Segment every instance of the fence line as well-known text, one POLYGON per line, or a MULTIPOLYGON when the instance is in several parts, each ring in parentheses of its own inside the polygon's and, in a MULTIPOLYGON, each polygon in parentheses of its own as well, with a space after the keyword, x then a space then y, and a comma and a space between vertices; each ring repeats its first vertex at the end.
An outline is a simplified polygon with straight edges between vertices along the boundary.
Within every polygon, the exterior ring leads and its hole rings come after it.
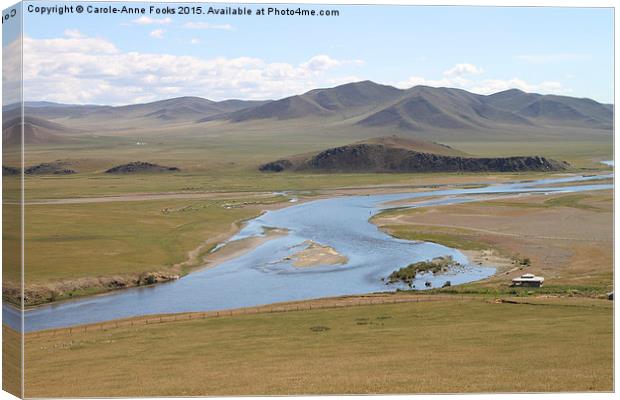
MULTIPOLYGON (((249 315, 330 309, 344 308, 354 306, 358 306, 393 304, 417 302, 446 301, 445 300, 469 301, 478 300, 486 303, 489 299, 485 296, 445 295, 395 295, 389 296, 347 297, 343 298, 310 300, 305 302, 274 305, 269 305, 208 312, 194 312, 160 315, 153 315, 120 320, 109 321, 27 333, 27 336, 36 338, 40 337, 62 335, 94 331, 102 331, 124 327, 137 327, 172 322, 236 316, 243 315, 249 315)), ((496 301, 495 296, 489 300, 496 301)))

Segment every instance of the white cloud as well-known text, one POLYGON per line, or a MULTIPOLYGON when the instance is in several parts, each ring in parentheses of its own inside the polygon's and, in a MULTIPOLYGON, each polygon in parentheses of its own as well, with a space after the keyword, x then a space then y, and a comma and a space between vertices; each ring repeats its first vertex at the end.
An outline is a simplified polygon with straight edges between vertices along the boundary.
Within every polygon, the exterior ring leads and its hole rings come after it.
POLYGON ((534 92, 560 94, 570 93, 571 89, 564 87, 562 83, 555 81, 545 81, 534 83, 525 81, 519 78, 497 79, 482 78, 478 79, 474 79, 470 77, 464 77, 467 75, 478 75, 484 72, 482 69, 471 64, 458 64, 453 67, 445 71, 443 77, 438 79, 430 79, 419 76, 412 76, 405 80, 396 83, 396 86, 402 88, 408 88, 419 85, 438 87, 447 87, 458 88, 481 94, 490 94, 510 89, 516 88, 528 92, 534 92))
POLYGON ((154 24, 159 25, 166 25, 172 23, 172 19, 168 17, 159 19, 146 16, 143 16, 138 18, 131 21, 132 23, 140 25, 150 25, 154 24))
POLYGON ((190 41, 191 44, 199 44, 201 43, 200 39, 196 38, 192 38, 190 41))
POLYGON ((444 75, 450 77, 457 77, 469 75, 477 75, 485 72, 480 68, 472 64, 466 63, 460 63, 449 69, 444 72, 444 75))
POLYGON ((301 66, 308 69, 310 71, 319 72, 327 70, 335 67, 339 67, 346 64, 362 65, 364 61, 358 60, 338 60, 334 59, 327 55, 322 54, 320 55, 316 55, 306 62, 302 63, 301 66))
POLYGON ((228 24, 213 24, 205 22, 188 22, 183 25, 184 28, 188 29, 192 29, 203 30, 208 29, 229 30, 233 30, 235 29, 232 25, 228 24))
POLYGON ((322 54, 323 55, 318 55, 313 57, 308 61, 303 63, 302 66, 307 69, 311 71, 324 71, 334 67, 338 67, 342 65, 342 61, 337 60, 330 57, 326 55, 322 54))
POLYGON ((16 103, 22 101, 22 39, 18 38, 12 42, 5 44, 2 49, 4 58, 2 64, 2 96, 3 104, 6 105, 16 103))
POLYGON ((150 32, 150 36, 157 39, 162 39, 164 35, 165 31, 166 30, 161 29, 157 29, 150 32))
POLYGON ((547 63, 564 62, 585 60, 591 57, 589 54, 575 53, 541 53, 539 54, 523 54, 514 56, 515 59, 526 62, 531 63, 540 64, 547 63))
POLYGON ((322 86, 330 86, 330 81, 342 81, 335 74, 339 67, 345 65, 360 65, 360 60, 338 60, 326 55, 317 55, 299 63, 273 62, 254 57, 218 58, 207 59, 191 56, 133 52, 124 52, 105 39, 88 37, 74 38, 68 37, 42 40, 24 37, 24 72, 25 98, 32 100, 46 100, 70 103, 122 104, 151 101, 174 96, 195 95, 217 100, 232 98, 258 99, 277 98, 300 93, 322 86))
POLYGON ((79 30, 75 29, 67 29, 63 32, 66 37, 73 38, 83 38, 84 36, 79 30))

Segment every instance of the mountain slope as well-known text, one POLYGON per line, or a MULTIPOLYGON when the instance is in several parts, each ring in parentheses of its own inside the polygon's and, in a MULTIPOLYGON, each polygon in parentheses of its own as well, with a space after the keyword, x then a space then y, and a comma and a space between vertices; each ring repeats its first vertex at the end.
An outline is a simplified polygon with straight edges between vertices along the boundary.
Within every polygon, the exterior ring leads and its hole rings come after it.
POLYGON ((463 90, 446 88, 434 88, 422 86, 417 86, 408 90, 406 95, 403 99, 368 116, 356 123, 363 126, 378 127, 394 126, 406 130, 427 130, 435 128, 448 129, 491 129, 495 126, 504 124, 525 125, 532 125, 531 121, 524 117, 510 111, 494 107, 488 102, 485 96, 470 93, 463 90))
POLYGON ((530 94, 514 89, 487 96, 486 103, 496 108, 512 111, 521 116, 542 124, 548 124, 582 126, 604 129, 612 129, 613 121, 613 106, 602 104, 587 98, 574 98, 566 96, 530 94))
MULTIPOLYGON (((315 89, 304 94, 289 97, 264 104, 254 108, 249 108, 221 116, 234 122, 240 122, 259 119, 272 119, 285 120, 297 118, 318 117, 325 117, 339 115, 350 116, 358 114, 365 110, 395 99, 402 95, 405 91, 390 86, 382 85, 369 81, 361 81, 325 89, 315 89)), ((206 118, 201 121, 212 120, 217 118, 206 118)))
MULTIPOLYGON (((61 124, 30 116, 24 117, 23 131, 25 144, 43 144, 60 142, 66 139, 63 135, 73 133, 77 133, 76 129, 71 129, 61 124)), ((16 145, 21 143, 22 125, 21 117, 15 117, 7 121, 3 121, 2 134, 2 139, 3 145, 16 145)))

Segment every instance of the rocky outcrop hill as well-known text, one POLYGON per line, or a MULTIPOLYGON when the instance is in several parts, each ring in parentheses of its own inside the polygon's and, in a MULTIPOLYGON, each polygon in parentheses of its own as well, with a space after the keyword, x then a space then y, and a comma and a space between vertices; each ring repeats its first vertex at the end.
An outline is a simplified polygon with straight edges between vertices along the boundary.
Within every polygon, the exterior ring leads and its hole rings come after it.
POLYGON ((261 165, 258 170, 265 172, 272 172, 313 170, 327 172, 468 172, 511 172, 534 171, 558 171, 565 170, 571 166, 567 163, 538 156, 525 156, 481 158, 457 155, 449 155, 418 151, 397 145, 391 145, 383 143, 359 143, 333 148, 305 157, 295 157, 288 159, 281 159, 261 165))
POLYGON ((28 167, 23 171, 27 175, 68 175, 78 173, 73 169, 69 167, 73 164, 65 161, 58 160, 53 162, 47 163, 42 163, 28 167))
POLYGON ((113 167, 105 171, 106 173, 113 174, 121 174, 144 173, 154 173, 173 172, 177 172, 181 170, 176 167, 171 167, 163 166, 146 162, 138 161, 113 167))
POLYGON ((3 164, 2 169, 2 175, 5 176, 15 176, 20 174, 20 169, 14 167, 8 166, 4 166, 3 164))

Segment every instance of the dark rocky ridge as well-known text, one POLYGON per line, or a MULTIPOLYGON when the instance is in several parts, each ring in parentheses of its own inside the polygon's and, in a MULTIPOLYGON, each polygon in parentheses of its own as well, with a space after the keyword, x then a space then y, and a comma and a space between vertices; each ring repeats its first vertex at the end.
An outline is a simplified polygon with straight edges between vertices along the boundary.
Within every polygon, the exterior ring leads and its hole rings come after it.
POLYGON ((2 169, 2 175, 5 176, 12 176, 19 175, 21 171, 19 168, 17 168, 9 166, 4 166, 3 164, 2 169))
POLYGON ((105 171, 106 173, 115 174, 147 173, 177 172, 181 170, 176 167, 172 167, 162 166, 155 164, 139 161, 137 161, 113 167, 105 171))
MULTIPOLYGON (((70 162, 58 160, 50 163, 43 163, 31 166, 24 169, 24 174, 29 175, 68 175, 78 173, 73 169, 67 167, 72 165, 70 162)), ((21 174, 21 169, 9 166, 3 166, 3 171, 2 172, 3 176, 12 176, 21 174)))
POLYGON ((533 171, 559 171, 567 169, 571 166, 567 162, 553 160, 538 156, 526 156, 482 158, 443 155, 417 151, 378 144, 358 143, 329 149, 304 159, 283 159, 264 164, 259 167, 259 171, 270 172, 312 170, 328 172, 456 172, 510 172, 533 171))
POLYGON ((67 167, 72 163, 58 160, 53 162, 47 163, 43 163, 26 168, 23 172, 27 175, 47 175, 51 174, 56 175, 65 175, 74 174, 78 172, 73 169, 67 167))

